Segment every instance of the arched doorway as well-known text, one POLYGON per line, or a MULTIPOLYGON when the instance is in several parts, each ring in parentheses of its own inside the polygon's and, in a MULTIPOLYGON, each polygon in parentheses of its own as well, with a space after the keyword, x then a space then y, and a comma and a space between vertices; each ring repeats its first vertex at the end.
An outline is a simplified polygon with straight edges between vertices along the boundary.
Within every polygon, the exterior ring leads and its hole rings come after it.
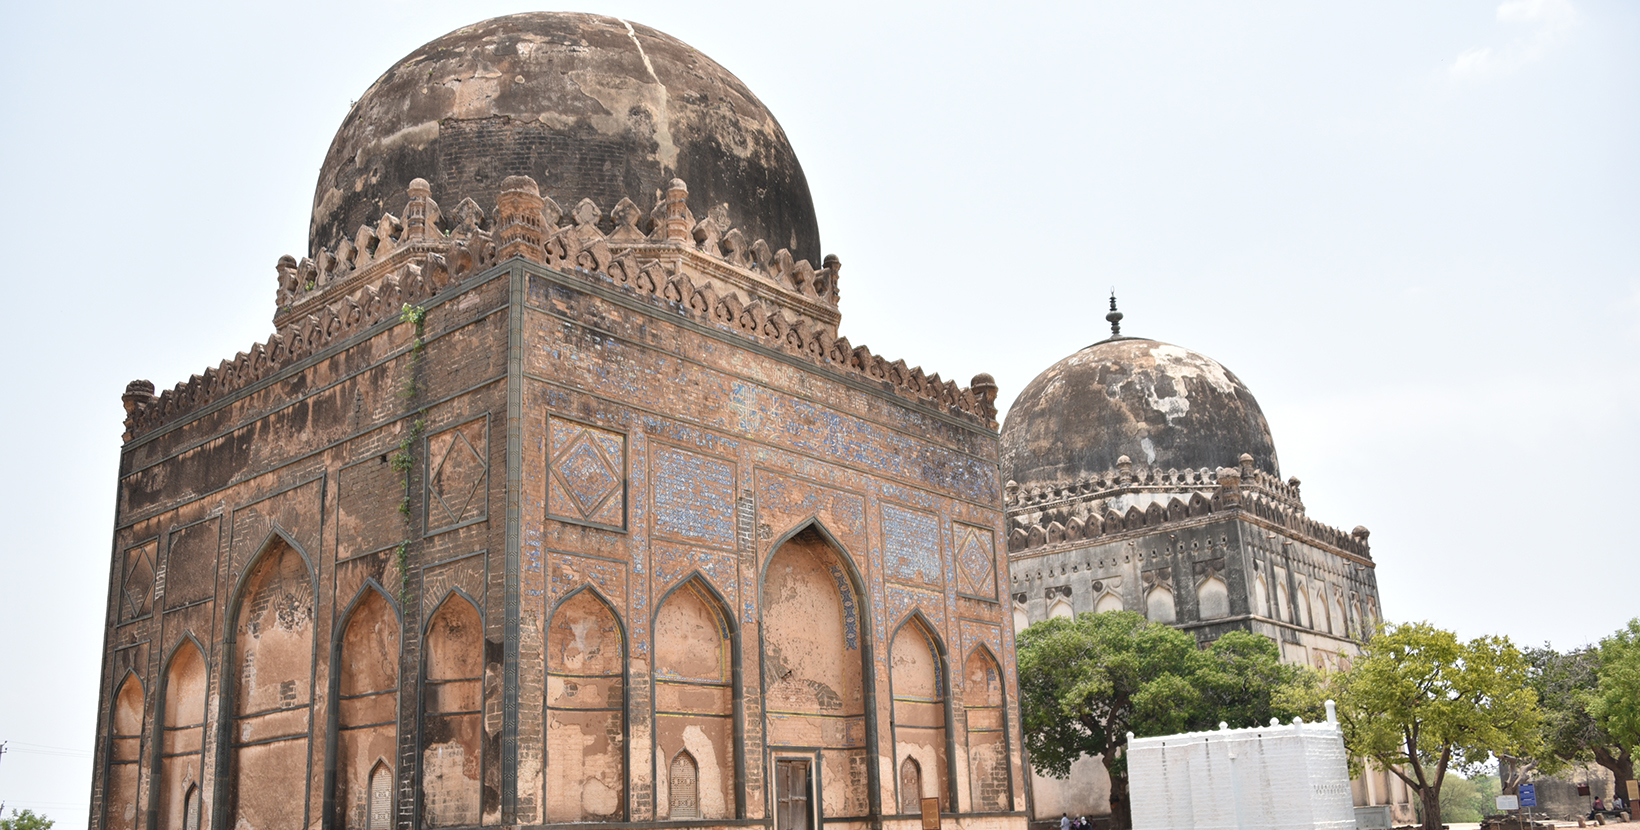
POLYGON ((811 810, 810 804, 840 805, 840 816, 860 816, 872 812, 875 782, 867 714, 872 701, 869 666, 870 637, 860 593, 848 555, 812 523, 778 544, 764 568, 761 596, 761 661, 768 748, 778 762, 774 764, 776 814, 792 823, 775 830, 799 830, 795 799, 817 783, 824 791, 812 793, 802 809, 811 810), (816 760, 818 770, 790 756, 799 752, 816 760))

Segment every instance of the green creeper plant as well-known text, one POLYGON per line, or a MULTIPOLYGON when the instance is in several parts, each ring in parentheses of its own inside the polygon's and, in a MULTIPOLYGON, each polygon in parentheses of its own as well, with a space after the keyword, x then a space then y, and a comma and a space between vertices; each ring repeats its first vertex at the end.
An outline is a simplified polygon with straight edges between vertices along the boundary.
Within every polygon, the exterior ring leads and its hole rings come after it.
MULTIPOLYGON (((426 408, 422 407, 417 412, 417 417, 391 457, 392 468, 401 476, 402 497, 398 508, 405 534, 395 549, 395 559, 400 575, 400 602, 407 601, 409 586, 409 551, 414 535, 411 497, 412 491, 412 474, 416 465, 415 451, 426 429, 426 408)), ((398 394, 400 398, 412 402, 420 395, 420 389, 416 379, 425 351, 425 307, 404 304, 401 310, 401 321, 413 325, 414 336, 405 373, 398 394)))

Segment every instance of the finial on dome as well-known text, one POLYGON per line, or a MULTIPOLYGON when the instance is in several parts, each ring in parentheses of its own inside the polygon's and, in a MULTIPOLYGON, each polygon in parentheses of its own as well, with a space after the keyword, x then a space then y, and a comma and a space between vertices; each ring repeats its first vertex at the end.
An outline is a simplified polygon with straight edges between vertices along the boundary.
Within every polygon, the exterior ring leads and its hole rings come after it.
POLYGON ((1112 332, 1111 337, 1114 338, 1120 337, 1120 322, 1123 318, 1123 314, 1117 310, 1117 303, 1115 293, 1113 287, 1110 298, 1110 310, 1105 319, 1110 322, 1112 332))

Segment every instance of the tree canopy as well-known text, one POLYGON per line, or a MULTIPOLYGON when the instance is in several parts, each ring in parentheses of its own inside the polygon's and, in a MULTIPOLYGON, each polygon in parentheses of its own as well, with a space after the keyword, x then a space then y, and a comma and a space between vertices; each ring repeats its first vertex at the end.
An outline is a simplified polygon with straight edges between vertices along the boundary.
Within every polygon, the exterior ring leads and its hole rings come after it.
POLYGON ((1640 618, 1635 618, 1613 635, 1602 640, 1598 648, 1597 682, 1592 693, 1586 693, 1588 714, 1608 739, 1604 745, 1592 745, 1591 750, 1597 761, 1617 774, 1619 780, 1634 779, 1634 756, 1640 745, 1640 618))
POLYGON ((1640 749, 1640 618, 1593 647, 1579 648, 1563 653, 1547 646, 1528 650, 1532 688, 1538 693, 1543 719, 1544 744, 1541 755, 1533 759, 1505 759, 1513 765, 1528 768, 1535 763, 1539 770, 1551 773, 1569 763, 1593 761, 1610 770, 1619 781, 1634 778, 1635 753, 1640 749))
POLYGON ((14 808, 10 817, 0 816, 0 830, 49 830, 56 822, 40 814, 36 814, 26 808, 20 811, 14 808))
POLYGON ((1495 797, 1500 794, 1500 779, 1496 776, 1482 774, 1467 778, 1454 775, 1448 778, 1441 789, 1440 797, 1442 820, 1449 823, 1466 822, 1480 822, 1486 816, 1495 813, 1495 797))
POLYGON ((1440 794, 1448 769, 1477 767, 1492 753, 1534 757, 1542 748, 1537 694, 1528 686, 1528 660, 1506 637, 1484 636, 1463 643, 1455 634, 1421 622, 1386 626, 1370 639, 1350 670, 1334 678, 1333 685, 1346 744, 1353 755, 1368 758, 1399 776, 1419 796, 1425 830, 1439 830, 1442 824, 1440 794))
POLYGON ((1191 635, 1125 610, 1049 620, 1029 626, 1018 638, 1018 660, 1024 741, 1037 772, 1060 778, 1068 776, 1071 764, 1084 755, 1100 757, 1111 779, 1112 823, 1120 829, 1131 825, 1125 758, 1126 732, 1144 736, 1214 728, 1220 720, 1246 727, 1290 714, 1283 701, 1303 697, 1287 693, 1293 688, 1316 683, 1312 674, 1303 667, 1282 664, 1274 642, 1250 632, 1231 632, 1202 651, 1191 635))

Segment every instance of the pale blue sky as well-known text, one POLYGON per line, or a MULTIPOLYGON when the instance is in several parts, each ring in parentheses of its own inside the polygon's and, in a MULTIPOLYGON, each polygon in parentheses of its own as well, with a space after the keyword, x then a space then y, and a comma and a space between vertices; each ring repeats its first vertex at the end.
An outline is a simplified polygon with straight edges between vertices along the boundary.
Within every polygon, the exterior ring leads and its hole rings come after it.
MULTIPOLYGON (((842 257, 843 331, 854 343, 962 381, 983 370, 996 375, 1005 404, 1041 369, 1105 335, 1104 296, 1114 284, 1122 299, 1125 332, 1173 342, 1219 359, 1253 389, 1272 425, 1285 474, 1300 477, 1311 516, 1342 527, 1370 527, 1386 616, 1567 647, 1598 639, 1634 615, 1640 454, 1640 5, 1590 0, 1474 0, 1470 2, 1040 4, 739 3, 615 2, 584 9, 641 21, 681 38, 736 73, 783 122, 816 196, 824 250, 842 257)), ((269 335, 278 256, 304 253, 314 177, 349 103, 400 56, 460 24, 533 7, 496 3, 348 2, 80 4, 12 3, 0 15, 10 36, 0 94, 9 321, 0 334, 6 360, 0 512, 10 539, 0 550, 0 700, 0 801, 45 811, 70 830, 85 826, 123 388, 134 377, 168 387, 269 335)))

